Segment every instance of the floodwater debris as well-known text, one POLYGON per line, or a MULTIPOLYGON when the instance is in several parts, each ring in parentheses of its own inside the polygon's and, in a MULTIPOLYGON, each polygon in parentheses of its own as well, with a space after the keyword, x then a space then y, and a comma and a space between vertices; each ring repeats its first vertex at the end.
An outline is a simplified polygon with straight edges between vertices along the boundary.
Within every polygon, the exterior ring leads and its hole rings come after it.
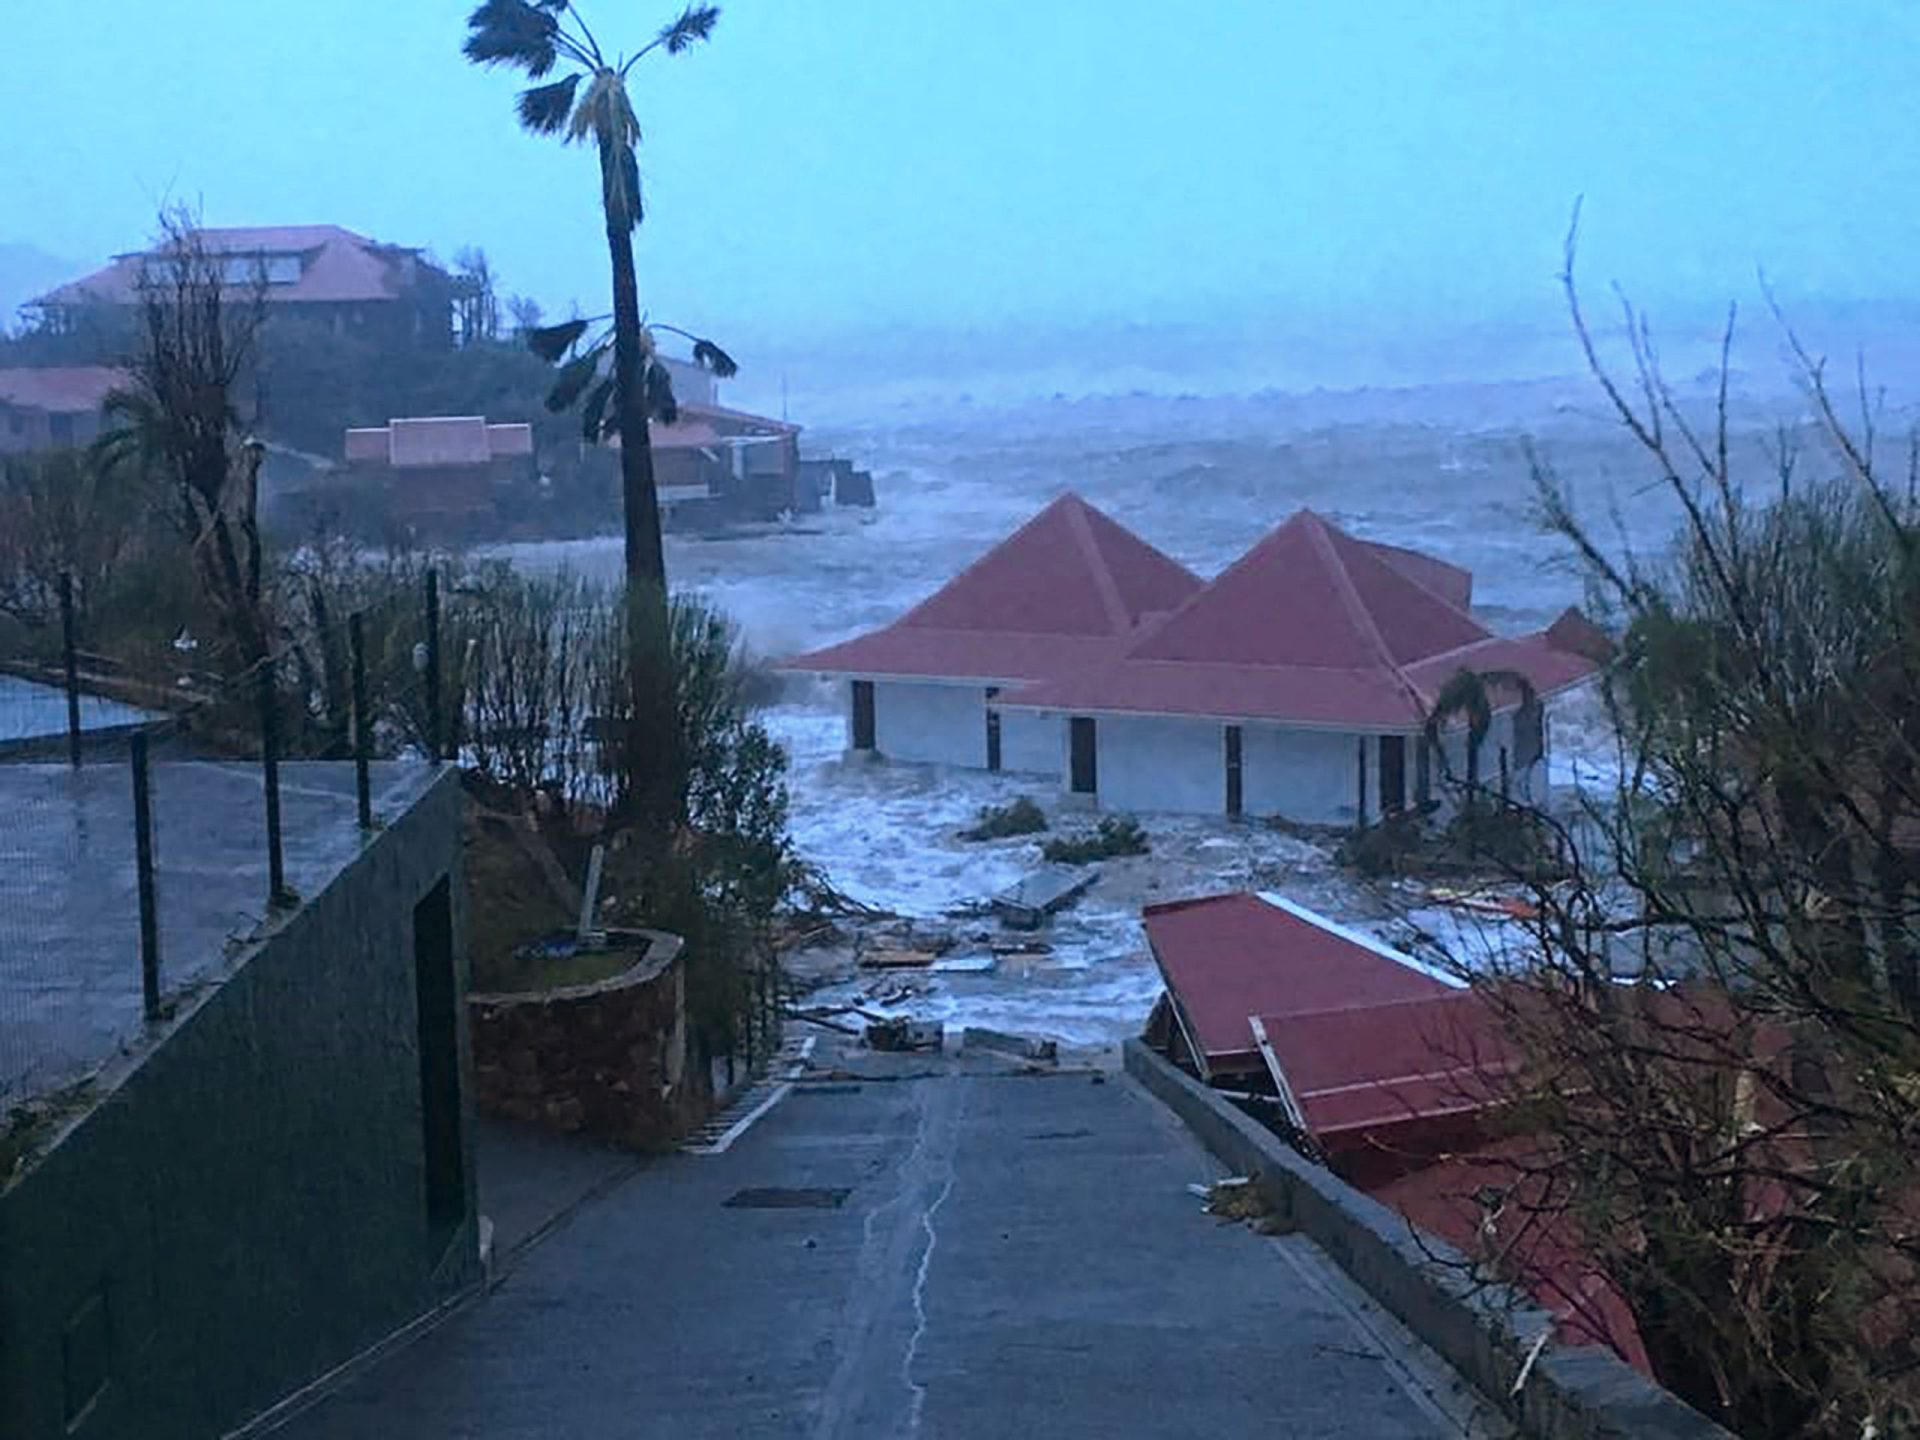
POLYGON ((1056 1063, 1058 1057, 1057 1042, 1053 1040, 1014 1035, 981 1027, 966 1027, 962 1036, 962 1048, 968 1050, 985 1050, 1026 1060, 1056 1063))
POLYGON ((912 1021, 903 1017, 875 1021, 867 1026, 865 1037, 867 1044, 872 1050, 890 1052, 904 1052, 942 1049, 944 1042, 944 1027, 937 1023, 912 1021))
POLYGON ((1054 914, 1070 905, 1098 879, 1099 869, 1079 869, 1064 865, 1048 865, 1035 870, 1018 882, 995 895, 991 904, 1005 926, 1019 930, 1037 930, 1054 914))

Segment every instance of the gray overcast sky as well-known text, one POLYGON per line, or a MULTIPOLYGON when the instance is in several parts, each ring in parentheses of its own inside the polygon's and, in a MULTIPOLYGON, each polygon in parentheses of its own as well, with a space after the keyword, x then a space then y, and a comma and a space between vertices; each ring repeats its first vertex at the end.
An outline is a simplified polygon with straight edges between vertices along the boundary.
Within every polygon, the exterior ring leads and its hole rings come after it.
MULTIPOLYGON (((642 284, 655 314, 733 333, 788 334, 808 327, 1206 316, 1240 304, 1335 316, 1413 310, 1436 319, 1533 307, 1550 286, 1571 197, 1586 194, 1585 266, 1651 297, 1749 296, 1759 263, 1791 294, 1837 299, 1920 296, 1920 149, 1915 92, 1920 13, 1904 3, 1690 0, 1655 3, 1314 3, 1277 0, 729 0, 712 45, 638 71, 649 206, 642 284)), ((332 0, 322 7, 243 0, 0 0, 0 237, 88 264, 143 241, 163 198, 199 204, 209 223, 332 222, 448 255, 463 243, 484 243, 510 289, 599 308, 606 286, 590 157, 515 132, 512 75, 471 69, 460 56, 465 0, 332 0)), ((640 41, 675 7, 633 0, 588 0, 602 41, 640 41)))

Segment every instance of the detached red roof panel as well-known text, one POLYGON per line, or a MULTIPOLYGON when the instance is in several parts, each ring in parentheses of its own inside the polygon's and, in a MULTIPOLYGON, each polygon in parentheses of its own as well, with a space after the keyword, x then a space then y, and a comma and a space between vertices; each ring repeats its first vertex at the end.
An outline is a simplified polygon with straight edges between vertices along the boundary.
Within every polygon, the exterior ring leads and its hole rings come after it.
POLYGON ((1242 892, 1146 907, 1144 924, 1151 949, 1187 1035, 1209 1070, 1266 1070, 1255 1043, 1250 1017, 1286 1015, 1447 995, 1455 987, 1397 952, 1282 898, 1242 892))
POLYGON ((1199 578, 1071 492, 1060 497, 891 626, 840 644, 789 659, 783 668, 831 673, 1023 680, 1080 668, 1110 653, 1151 615, 1171 610, 1202 588, 1199 578))

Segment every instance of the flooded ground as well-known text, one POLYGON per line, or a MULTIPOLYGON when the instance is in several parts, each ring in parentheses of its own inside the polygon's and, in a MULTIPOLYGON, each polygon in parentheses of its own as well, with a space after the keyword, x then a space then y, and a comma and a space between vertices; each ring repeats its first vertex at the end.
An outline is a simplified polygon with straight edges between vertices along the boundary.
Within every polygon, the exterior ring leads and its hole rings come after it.
MULTIPOLYGON (((1585 598, 1563 543, 1543 533, 1532 510, 1543 469, 1570 488, 1609 544, 1657 559, 1675 518, 1638 453, 1598 411, 1584 381, 1309 396, 1057 398, 977 412, 965 405, 906 407, 806 438, 874 470, 880 501, 875 511, 834 511, 724 540, 670 536, 667 563, 678 587, 704 592, 736 617, 752 650, 770 658, 831 642, 893 619, 1059 493, 1070 487, 1203 575, 1214 574, 1297 508, 1310 505, 1362 537, 1424 549, 1476 572, 1476 612, 1496 631, 1534 629, 1585 598)), ((1159 985, 1137 923, 1143 903, 1241 888, 1268 888, 1396 942, 1450 927, 1420 895, 1366 886, 1336 868, 1326 846, 1257 824, 1146 816, 1152 854, 1106 865, 1091 892, 1052 924, 1049 955, 1004 959, 989 973, 920 975, 896 1008, 917 1017, 1042 1033, 1099 1044, 1136 1029, 1159 985)), ((1054 815, 1048 790, 1013 776, 844 760, 844 723, 832 687, 798 680, 764 718, 791 754, 792 822, 797 847, 851 897, 905 915, 935 918, 1010 884, 1039 860, 1036 839, 969 845, 956 835, 980 808, 1030 792, 1054 815)), ((1598 705, 1584 700, 1554 715, 1554 779, 1564 786, 1581 773, 1604 784, 1613 760, 1598 705)), ((517 565, 616 576, 621 542, 614 538, 504 548, 517 565)), ((845 969, 830 998, 870 996, 875 978, 851 972, 851 954, 816 958, 821 977, 845 969)), ((1757 404, 1743 409, 1736 443, 1757 456, 1777 412, 1757 404)), ((1453 927, 1455 948, 1484 942, 1453 927)), ((1056 829, 1092 822, 1056 815, 1056 829)))

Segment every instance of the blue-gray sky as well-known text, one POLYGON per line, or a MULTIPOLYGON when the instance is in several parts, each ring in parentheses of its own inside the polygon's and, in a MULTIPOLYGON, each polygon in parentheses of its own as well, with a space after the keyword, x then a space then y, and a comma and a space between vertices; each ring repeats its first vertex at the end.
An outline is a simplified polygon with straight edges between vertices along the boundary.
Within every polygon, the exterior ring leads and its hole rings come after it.
MULTIPOLYGON (((1372 3, 1368 0, 729 0, 712 44, 637 72, 649 201, 642 281, 658 316, 766 336, 902 322, 936 326, 1159 318, 1251 307, 1333 318, 1497 316, 1548 301, 1570 199, 1586 195, 1585 267, 1658 300, 1750 294, 1757 264, 1794 296, 1920 298, 1920 141, 1912 80, 1920 60, 1920 12, 1904 3, 1705 0, 1372 3)), ((0 0, 0 237, 89 264, 143 240, 163 199, 198 204, 209 223, 332 222, 448 255, 464 243, 485 244, 509 289, 598 308, 606 286, 590 157, 515 132, 512 75, 469 68, 459 54, 466 0, 333 0, 325 6, 260 5, 259 0, 0 0)), ((641 40, 674 7, 635 0, 586 0, 603 41, 641 40)))

